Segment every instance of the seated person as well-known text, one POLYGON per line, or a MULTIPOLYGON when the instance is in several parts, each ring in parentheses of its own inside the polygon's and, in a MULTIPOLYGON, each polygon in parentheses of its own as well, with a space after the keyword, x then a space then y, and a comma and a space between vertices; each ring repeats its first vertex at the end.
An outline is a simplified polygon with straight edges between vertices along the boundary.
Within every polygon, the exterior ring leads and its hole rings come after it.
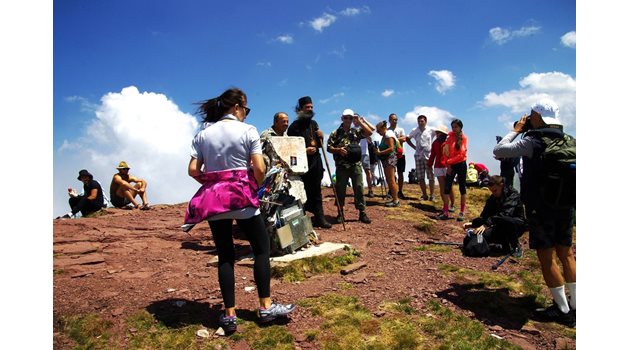
POLYGON ((473 229, 474 234, 483 234, 486 241, 490 244, 500 244, 505 253, 511 252, 516 256, 522 256, 522 251, 518 239, 527 229, 525 221, 524 208, 520 198, 520 193, 511 187, 505 186, 504 179, 500 176, 494 175, 489 177, 489 188, 492 194, 486 201, 484 208, 479 217, 470 222, 464 224, 464 230, 473 229))
POLYGON ((113 206, 119 208, 125 207, 129 204, 132 204, 134 208, 145 210, 150 208, 147 199, 146 191, 147 183, 146 181, 129 174, 129 167, 125 161, 121 161, 117 168, 119 172, 114 175, 110 187, 110 199, 113 206), (136 195, 140 195, 142 202, 142 206, 135 201, 136 195))
POLYGON ((82 216, 86 216, 101 209, 105 206, 102 189, 99 183, 93 179, 93 175, 87 170, 84 169, 79 172, 78 180, 83 182, 83 195, 77 195, 75 190, 71 188, 68 189, 69 199, 69 204, 72 211, 59 218, 74 218, 77 213, 80 212, 82 216))

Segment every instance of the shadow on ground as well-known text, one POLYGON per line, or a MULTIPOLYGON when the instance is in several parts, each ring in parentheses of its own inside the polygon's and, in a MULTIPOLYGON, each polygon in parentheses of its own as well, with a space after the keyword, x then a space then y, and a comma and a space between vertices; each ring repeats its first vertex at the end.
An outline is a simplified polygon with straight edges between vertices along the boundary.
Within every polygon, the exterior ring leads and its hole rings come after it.
POLYGON ((461 284, 453 283, 450 288, 436 293, 439 297, 447 300, 461 308, 468 310, 474 313, 474 318, 482 320, 489 325, 498 325, 505 329, 520 330, 528 321, 531 315, 531 311, 540 306, 535 300, 535 296, 527 295, 519 297, 510 296, 508 288, 490 289, 483 284, 461 284))

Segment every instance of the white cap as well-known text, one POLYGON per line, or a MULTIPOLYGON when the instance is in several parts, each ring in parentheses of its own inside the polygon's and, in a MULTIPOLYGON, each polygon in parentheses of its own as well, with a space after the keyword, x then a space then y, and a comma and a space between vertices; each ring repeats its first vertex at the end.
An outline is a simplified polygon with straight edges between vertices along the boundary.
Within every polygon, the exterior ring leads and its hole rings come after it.
POLYGON ((342 114, 342 116, 347 116, 345 115, 354 116, 354 114, 355 114, 353 110, 349 109, 345 109, 342 114))
POLYGON ((542 99, 535 103, 531 106, 531 110, 541 115, 541 116, 546 125, 561 125, 561 122, 557 118, 558 113, 559 109, 557 104, 553 100, 547 99, 542 99))

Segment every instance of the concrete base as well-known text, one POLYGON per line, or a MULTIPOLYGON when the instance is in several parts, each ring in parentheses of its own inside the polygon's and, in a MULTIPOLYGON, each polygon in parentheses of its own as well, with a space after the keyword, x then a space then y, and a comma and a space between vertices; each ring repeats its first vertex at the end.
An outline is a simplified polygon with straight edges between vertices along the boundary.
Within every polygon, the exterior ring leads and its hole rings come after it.
MULTIPOLYGON (((286 264, 292 261, 309 257, 329 254, 344 249, 345 246, 351 247, 347 244, 344 244, 328 242, 324 242, 316 246, 311 246, 308 248, 302 249, 292 254, 288 254, 283 256, 269 258, 272 266, 286 264)), ((253 253, 242 257, 237 257, 236 265, 253 266, 254 261, 253 258, 253 253)), ((216 256, 207 264, 211 266, 218 266, 218 256, 216 256)))

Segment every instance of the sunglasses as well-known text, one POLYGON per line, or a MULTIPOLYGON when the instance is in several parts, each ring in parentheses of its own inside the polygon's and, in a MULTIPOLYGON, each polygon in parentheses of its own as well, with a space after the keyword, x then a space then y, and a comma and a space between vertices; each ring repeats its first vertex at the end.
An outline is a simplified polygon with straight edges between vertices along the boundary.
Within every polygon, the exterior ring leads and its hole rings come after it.
POLYGON ((350 116, 346 115, 341 118, 346 119, 352 119, 353 117, 354 116, 350 116))
POLYGON ((243 108, 245 112, 245 116, 248 116, 249 112, 250 114, 251 109, 245 106, 241 106, 241 108, 243 108))

